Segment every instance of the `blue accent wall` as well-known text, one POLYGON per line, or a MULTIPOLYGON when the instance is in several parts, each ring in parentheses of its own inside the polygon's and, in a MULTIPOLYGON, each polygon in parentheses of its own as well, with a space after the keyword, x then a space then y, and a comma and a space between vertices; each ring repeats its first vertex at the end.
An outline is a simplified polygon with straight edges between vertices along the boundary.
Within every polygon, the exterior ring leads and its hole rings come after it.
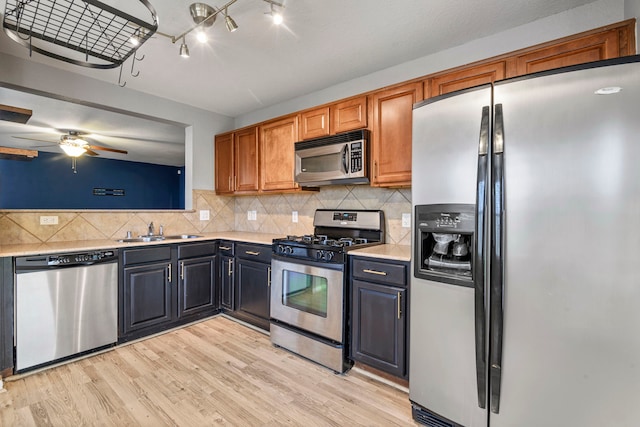
POLYGON ((84 156, 77 158, 77 174, 72 171, 72 159, 65 154, 39 152, 38 157, 29 161, 0 159, 0 209, 184 209, 184 167, 168 166, 84 156), (93 188, 120 189, 125 191, 125 196, 93 196, 93 188))

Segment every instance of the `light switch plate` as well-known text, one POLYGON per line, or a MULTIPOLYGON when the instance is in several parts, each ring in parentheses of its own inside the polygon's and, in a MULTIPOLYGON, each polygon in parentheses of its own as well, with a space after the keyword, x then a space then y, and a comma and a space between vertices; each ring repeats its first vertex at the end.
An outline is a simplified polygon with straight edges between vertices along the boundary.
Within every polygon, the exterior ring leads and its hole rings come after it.
POLYGON ((402 213, 402 227, 405 228, 410 228, 411 226, 411 214, 409 213, 402 213))
POLYGON ((206 221, 210 219, 210 211, 208 210, 200 210, 199 213, 201 222, 202 221, 206 221))
POLYGON ((57 225, 58 223, 58 216, 40 216, 40 225, 57 225))
POLYGON ((296 211, 292 211, 292 222, 294 223, 298 223, 298 212, 296 211))

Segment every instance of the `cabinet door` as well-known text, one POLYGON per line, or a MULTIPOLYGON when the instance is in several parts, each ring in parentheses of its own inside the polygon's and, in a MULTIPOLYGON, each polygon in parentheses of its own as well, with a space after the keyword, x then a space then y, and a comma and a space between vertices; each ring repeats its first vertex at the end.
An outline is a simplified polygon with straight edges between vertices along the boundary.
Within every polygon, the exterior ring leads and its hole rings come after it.
POLYGON ((178 264, 180 280, 178 282, 178 317, 182 317, 208 311, 214 311, 217 307, 217 301, 215 289, 216 266, 217 256, 208 256, 206 257, 184 260, 180 260, 178 264))
POLYGON ((425 98, 432 97, 476 86, 487 83, 491 83, 505 78, 506 74, 506 61, 500 61, 492 63, 469 67, 461 70, 449 72, 445 74, 435 76, 427 80, 424 88, 425 98))
POLYGON ((351 354, 352 358, 399 377, 406 377, 406 289, 382 285, 356 280, 352 280, 352 339, 351 354))
POLYGON ((294 180, 295 166, 294 144, 298 137, 298 123, 297 116, 291 116, 286 118, 270 122, 260 126, 261 186, 262 190, 266 191, 296 189, 298 187, 294 180))
POLYGON ((270 292, 269 281, 270 265, 250 260, 240 258, 236 258, 237 264, 236 278, 238 286, 237 303, 237 310, 257 317, 268 321, 270 314, 270 292))
POLYGON ((234 163, 233 134, 231 133, 215 135, 215 190, 217 194, 231 194, 234 190, 234 171, 233 167, 234 163))
POLYGON ((235 165, 234 188, 236 192, 257 192, 259 188, 259 168, 258 145, 258 138, 257 127, 251 127, 246 129, 240 130, 234 133, 234 151, 235 165))
POLYGON ((231 311, 235 310, 234 297, 234 279, 233 281, 234 257, 222 256, 221 259, 220 284, 221 288, 221 306, 226 309, 231 311))
POLYGON ((330 134, 329 121, 329 106, 308 111, 302 112, 300 116, 300 139, 303 140, 326 136, 330 134))
POLYGON ((172 283, 175 279, 172 270, 172 264, 168 262, 164 262, 124 268, 124 334, 143 328, 171 321, 172 317, 171 309, 172 283))
POLYGON ((422 83, 413 83, 373 93, 371 97, 373 114, 372 125, 371 168, 373 175, 371 182, 372 186, 388 187, 407 186, 411 185, 411 168, 412 122, 413 105, 422 99, 422 83))
POLYGON ((344 101, 331 106, 331 117, 330 122, 331 130, 331 134, 339 133, 364 128, 367 126, 367 100, 365 96, 344 101))
POLYGON ((537 49, 530 49, 526 52, 510 58, 507 77, 517 76, 573 65, 634 54, 635 50, 629 40, 633 37, 634 25, 628 25, 587 35, 562 42, 555 41, 550 44, 546 44, 537 49))

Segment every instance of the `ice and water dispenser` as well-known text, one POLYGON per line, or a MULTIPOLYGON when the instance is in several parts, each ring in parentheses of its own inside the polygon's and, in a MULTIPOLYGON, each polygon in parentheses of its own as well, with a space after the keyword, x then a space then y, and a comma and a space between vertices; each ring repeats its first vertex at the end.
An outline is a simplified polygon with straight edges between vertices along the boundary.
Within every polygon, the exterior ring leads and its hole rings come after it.
POLYGON ((475 205, 461 204, 439 204, 435 205, 415 205, 415 243, 414 248, 415 254, 414 275, 419 278, 464 286, 473 286, 473 270, 475 223, 475 205))

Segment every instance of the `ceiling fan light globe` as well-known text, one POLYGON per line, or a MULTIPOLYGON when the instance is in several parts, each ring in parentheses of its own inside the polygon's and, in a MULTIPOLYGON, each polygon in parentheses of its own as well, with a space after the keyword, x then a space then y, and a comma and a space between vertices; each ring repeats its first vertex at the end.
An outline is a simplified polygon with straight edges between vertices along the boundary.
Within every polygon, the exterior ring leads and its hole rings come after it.
POLYGON ((74 157, 78 157, 82 155, 86 152, 86 148, 82 146, 73 144, 60 144, 60 146, 65 153, 69 156, 74 157))

